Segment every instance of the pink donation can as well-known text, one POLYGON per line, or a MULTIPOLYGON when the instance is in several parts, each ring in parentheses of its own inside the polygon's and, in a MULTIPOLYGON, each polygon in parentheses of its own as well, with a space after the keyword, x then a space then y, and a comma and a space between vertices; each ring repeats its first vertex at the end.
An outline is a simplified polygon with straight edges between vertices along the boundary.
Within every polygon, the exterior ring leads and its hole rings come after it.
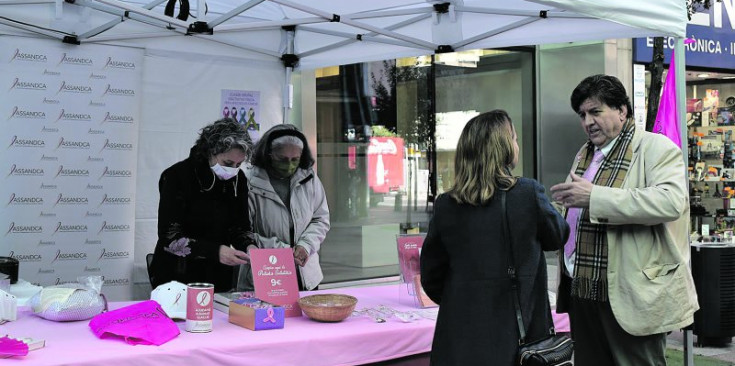
POLYGON ((213 307, 213 302, 214 288, 213 284, 205 283, 190 283, 187 287, 187 298, 186 331, 200 333, 212 331, 213 307))

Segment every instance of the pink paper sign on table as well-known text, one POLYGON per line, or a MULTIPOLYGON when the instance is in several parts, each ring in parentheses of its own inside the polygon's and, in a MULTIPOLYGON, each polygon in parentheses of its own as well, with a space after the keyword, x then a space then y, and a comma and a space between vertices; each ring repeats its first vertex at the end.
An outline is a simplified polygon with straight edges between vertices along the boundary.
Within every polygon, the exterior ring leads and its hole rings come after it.
POLYGON ((251 263, 256 297, 263 301, 282 306, 284 308, 286 317, 297 317, 302 315, 301 310, 298 304, 299 294, 294 258, 292 249, 288 248, 280 248, 278 249, 254 249, 250 251, 251 263))

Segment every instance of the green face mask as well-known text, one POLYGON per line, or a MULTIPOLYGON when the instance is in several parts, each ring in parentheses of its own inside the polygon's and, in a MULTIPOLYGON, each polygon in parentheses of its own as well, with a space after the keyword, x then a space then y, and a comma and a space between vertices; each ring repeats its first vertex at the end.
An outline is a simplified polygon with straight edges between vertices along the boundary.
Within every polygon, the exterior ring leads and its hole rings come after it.
POLYGON ((276 173, 283 177, 289 177, 295 173, 298 167, 299 163, 298 161, 290 162, 286 162, 272 161, 272 167, 276 173))

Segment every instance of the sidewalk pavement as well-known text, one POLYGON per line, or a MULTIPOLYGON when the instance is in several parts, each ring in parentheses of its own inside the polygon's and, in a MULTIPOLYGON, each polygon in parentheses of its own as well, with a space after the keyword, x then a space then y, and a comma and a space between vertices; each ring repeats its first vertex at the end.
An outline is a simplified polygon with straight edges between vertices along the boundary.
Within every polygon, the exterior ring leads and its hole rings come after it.
MULTIPOLYGON (((735 344, 730 343, 722 347, 701 347, 697 345, 697 337, 695 334, 693 337, 694 342, 693 353, 697 355, 709 357, 729 362, 735 365, 735 344)), ((547 261, 548 283, 548 287, 551 292, 556 292, 556 281, 558 273, 557 261, 557 257, 556 253, 548 252, 546 254, 547 261)), ((667 337, 667 348, 677 349, 683 352, 683 345, 684 331, 676 331, 671 333, 667 337)), ((671 366, 681 366, 679 365, 668 365, 671 366)))

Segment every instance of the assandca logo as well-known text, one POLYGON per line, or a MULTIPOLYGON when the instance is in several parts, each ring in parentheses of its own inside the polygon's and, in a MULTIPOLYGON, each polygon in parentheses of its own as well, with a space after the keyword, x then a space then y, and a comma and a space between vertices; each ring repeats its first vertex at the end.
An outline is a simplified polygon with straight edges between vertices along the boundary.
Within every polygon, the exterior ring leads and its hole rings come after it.
POLYGON ((17 254, 13 251, 9 251, 9 257, 13 258, 19 261, 20 262, 39 262, 42 260, 42 256, 39 254, 17 254))
POLYGON ((59 233, 85 233, 89 230, 85 224, 64 224, 59 221, 52 235, 59 233))
POLYGON ((91 72, 89 78, 92 79, 107 79, 107 76, 103 74, 96 74, 93 72, 91 72))
POLYGON ((131 230, 130 225, 126 224, 117 224, 107 223, 107 221, 102 222, 102 226, 98 232, 98 235, 102 233, 103 232, 127 232, 131 230))
POLYGON ((84 243, 86 245, 100 245, 102 244, 102 240, 96 240, 86 239, 84 243))
POLYGON ((131 198, 129 197, 117 196, 110 196, 106 193, 100 203, 100 207, 102 205, 113 205, 130 204, 131 202, 131 198))
POLYGON ((64 195, 60 193, 54 205, 54 206, 59 205, 87 205, 88 203, 88 199, 87 197, 75 196, 64 196, 64 195))
POLYGON ((89 58, 85 57, 73 56, 67 55, 67 53, 63 53, 62 57, 58 64, 63 64, 83 66, 93 66, 93 60, 89 58))
POLYGON ((44 97, 43 104, 60 104, 60 101, 55 99, 51 99, 44 97))
MULTIPOLYGON (((103 285, 106 286, 125 286, 129 285, 130 281, 128 278, 108 278, 104 276, 103 277, 103 285)), ((148 316, 144 316, 147 318, 153 318, 158 317, 157 313, 150 313, 152 314, 148 316)))
POLYGON ((103 189, 103 185, 99 184, 96 184, 98 185, 88 183, 86 187, 86 189, 99 190, 103 189))
POLYGON ((67 82, 63 80, 56 94, 62 93, 72 93, 91 94, 92 90, 91 86, 87 85, 83 85, 67 83, 67 82))
POLYGON ((49 127, 43 126, 41 132, 59 133, 59 129, 54 127, 49 127))
POLYGON ((104 67, 102 68, 111 68, 124 69, 133 70, 137 67, 136 66, 134 62, 118 60, 113 59, 112 57, 108 57, 104 67))
POLYGON ((53 269, 49 269, 39 268, 37 273, 40 274, 51 274, 55 273, 55 270, 53 269))
POLYGON ((42 189, 50 190, 57 189, 58 187, 57 185, 53 184, 44 184, 42 181, 40 188, 38 188, 44 190, 42 189))
POLYGON ((85 266, 84 271, 85 272, 101 272, 101 268, 99 267, 91 267, 85 266))
POLYGON ((135 91, 134 89, 130 89, 114 87, 112 85, 108 84, 101 96, 103 97, 108 96, 124 96, 131 97, 135 96, 135 91))
POLYGON ((106 122, 117 123, 131 124, 134 123, 134 119, 132 116, 119 114, 113 114, 109 112, 106 112, 105 116, 102 121, 101 124, 106 122))
POLYGON ((42 211, 39 213, 39 217, 56 217, 56 214, 52 212, 46 212, 42 211))
POLYGON ((60 76, 62 72, 50 70, 46 69, 45 68, 42 74, 42 75, 51 76, 60 76))
POLYGON ((25 224, 16 224, 15 222, 11 222, 7 231, 5 235, 14 234, 39 234, 43 233, 43 228, 41 225, 25 224))
POLYGON ((7 176, 43 176, 44 172, 43 168, 37 167, 20 167, 13 163, 7 176))
POLYGON ((96 157, 88 156, 87 162, 104 162, 104 158, 100 157, 96 157))
POLYGON ((44 154, 41 158, 40 160, 43 161, 58 161, 58 157, 52 156, 48 156, 44 154))
POLYGON ((56 244, 56 242, 55 241, 47 240, 40 240, 38 244, 40 246, 52 246, 56 244))
POLYGON ((42 197, 38 196, 20 196, 12 193, 8 202, 6 206, 9 205, 42 205, 44 202, 42 197))
POLYGON ((47 89, 47 85, 45 83, 41 82, 28 81, 22 80, 16 77, 11 84, 10 90, 18 89, 29 90, 37 90, 42 91, 47 89))
POLYGON ((106 105, 106 103, 101 101, 98 101, 90 100, 89 105, 91 107, 105 107, 106 105))
POLYGON ((114 259, 121 259, 128 258, 131 254, 127 251, 108 251, 104 248, 102 248, 101 253, 97 261, 103 260, 103 259, 107 260, 114 259))
POLYGON ((61 121, 65 121, 88 122, 90 122, 92 118, 90 114, 84 113, 79 113, 69 112, 62 108, 58 117, 55 122, 61 121))
POLYGON ((70 261, 87 260, 87 252, 62 252, 61 250, 57 250, 56 254, 54 258, 51 263, 54 263, 58 261, 70 261))
POLYGON ((12 138, 8 148, 13 147, 30 147, 41 148, 45 147, 45 141, 41 139, 35 139, 19 138, 16 134, 12 138))
POLYGON ((46 117, 45 112, 36 110, 30 110, 22 109, 15 105, 10 115, 7 120, 16 119, 45 119, 46 117))
POLYGON ((56 149, 60 148, 69 149, 89 149, 91 144, 87 141, 77 141, 65 139, 64 137, 61 137, 58 144, 56 149))
POLYGON ((108 139, 106 139, 104 144, 100 152, 106 150, 132 151, 133 147, 133 143, 123 143, 111 141, 108 139))
POLYGON ((94 129, 90 128, 88 131, 88 134, 104 134, 105 132, 104 130, 94 129))
POLYGON ((24 52, 17 48, 11 57, 10 62, 17 61, 40 62, 46 63, 48 59, 45 54, 24 52))
POLYGON ((54 283, 54 285, 60 285, 65 284, 76 283, 79 281, 75 280, 72 280, 62 279, 58 277, 57 277, 54 283))
POLYGON ((55 178, 60 176, 65 177, 88 177, 89 175, 89 170, 87 169, 79 169, 65 168, 64 165, 60 165, 56 175, 55 174, 55 178))
POLYGON ((132 177, 132 171, 130 170, 116 169, 111 169, 107 166, 105 166, 105 168, 102 174, 98 180, 99 180, 103 178, 128 178, 132 177))

